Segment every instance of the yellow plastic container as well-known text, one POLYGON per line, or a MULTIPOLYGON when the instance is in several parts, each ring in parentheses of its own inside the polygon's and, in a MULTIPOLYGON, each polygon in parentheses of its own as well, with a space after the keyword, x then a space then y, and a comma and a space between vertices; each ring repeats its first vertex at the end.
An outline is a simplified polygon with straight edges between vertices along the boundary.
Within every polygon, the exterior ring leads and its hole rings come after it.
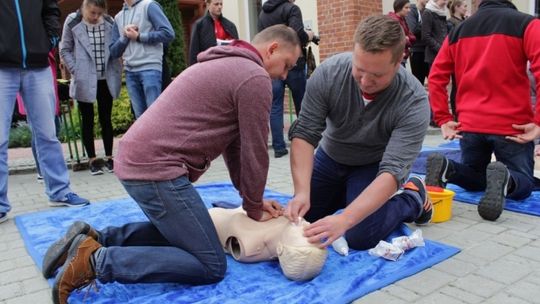
POLYGON ((452 215, 452 203, 454 195, 456 194, 452 191, 444 188, 442 192, 436 191, 428 191, 428 195, 433 203, 433 213, 432 222, 436 223, 448 221, 452 215))

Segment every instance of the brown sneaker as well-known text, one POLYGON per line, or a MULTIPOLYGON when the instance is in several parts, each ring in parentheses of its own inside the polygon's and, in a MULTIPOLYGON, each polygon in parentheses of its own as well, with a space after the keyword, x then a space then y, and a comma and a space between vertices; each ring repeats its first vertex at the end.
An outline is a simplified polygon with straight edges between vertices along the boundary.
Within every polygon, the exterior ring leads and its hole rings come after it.
POLYGON ((52 277, 57 268, 63 265, 66 260, 68 251, 75 237, 81 234, 89 236, 97 240, 98 236, 97 232, 87 223, 80 221, 75 221, 69 228, 64 236, 49 247, 43 259, 42 273, 45 278, 52 277))
POLYGON ((69 296, 72 291, 90 284, 95 280, 96 276, 95 271, 92 266, 90 261, 92 253, 102 247, 94 238, 82 234, 75 237, 68 251, 66 262, 64 263, 62 271, 57 276, 52 291, 52 296, 54 304, 66 304, 69 296))

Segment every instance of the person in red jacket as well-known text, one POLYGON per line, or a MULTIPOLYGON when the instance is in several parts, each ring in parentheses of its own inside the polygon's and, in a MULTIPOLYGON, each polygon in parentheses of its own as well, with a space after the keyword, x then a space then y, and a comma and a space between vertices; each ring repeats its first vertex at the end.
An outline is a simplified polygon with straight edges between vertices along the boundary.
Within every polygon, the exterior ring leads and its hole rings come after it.
POLYGON ((536 90, 540 90, 540 21, 532 16, 519 12, 511 2, 504 0, 482 0, 475 14, 457 26, 445 40, 433 64, 429 77, 429 98, 436 123, 441 126, 442 134, 445 139, 459 138, 462 154, 462 163, 452 161, 439 154, 428 156, 426 185, 444 186, 447 181, 472 191, 486 191, 477 208, 481 218, 494 221, 501 215, 505 202, 505 197, 520 201, 530 195, 534 185, 533 168, 534 139, 540 138, 540 106, 533 112, 531 107, 530 84, 527 75, 527 61, 531 61, 531 70, 537 83, 536 90), (447 83, 454 72, 457 86, 456 103, 457 120, 453 119, 448 107, 447 83), (491 162, 492 152, 497 157, 497 162, 491 162))
POLYGON ((394 0, 393 6, 394 12, 390 12, 388 15, 399 22, 405 34, 406 40, 406 44, 403 58, 401 63, 405 68, 408 57, 410 56, 410 48, 412 44, 416 42, 416 36, 410 31, 407 23, 405 17, 409 14, 410 10, 410 4, 409 0, 394 0))

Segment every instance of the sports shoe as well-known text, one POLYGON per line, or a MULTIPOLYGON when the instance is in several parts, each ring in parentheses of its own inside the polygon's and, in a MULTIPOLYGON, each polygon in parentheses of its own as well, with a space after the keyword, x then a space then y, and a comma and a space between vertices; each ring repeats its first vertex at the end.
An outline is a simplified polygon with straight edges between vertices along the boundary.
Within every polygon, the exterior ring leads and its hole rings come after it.
POLYGON ((105 170, 109 173, 113 173, 114 171, 114 162, 112 158, 110 158, 105 161, 104 166, 105 170))
POLYGON ((274 153, 274 157, 276 158, 280 158, 288 154, 288 150, 286 149, 282 150, 276 150, 274 153))
POLYGON ((416 191, 419 195, 422 203, 422 211, 418 218, 414 221, 416 225, 427 225, 431 220, 433 216, 433 206, 431 200, 428 198, 427 193, 426 186, 424 182, 420 177, 416 176, 411 176, 408 180, 403 187, 405 191, 406 190, 416 191))
POLYGON ((425 184, 428 186, 434 186, 444 188, 446 187, 447 180, 446 175, 447 174, 449 161, 445 156, 439 153, 432 153, 427 157, 426 173, 425 184))
POLYGON ((486 188, 485 193, 478 205, 478 213, 484 220, 495 221, 501 214, 505 204, 505 198, 507 193, 507 189, 510 178, 510 175, 505 165, 500 162, 493 162, 488 165, 486 171, 486 188))
POLYGON ((53 207, 59 207, 63 206, 72 207, 81 207, 90 204, 90 201, 77 195, 77 194, 73 192, 69 192, 71 193, 66 194, 64 198, 60 200, 50 200, 48 204, 53 207))
POLYGON ((101 175, 104 173, 102 169, 102 165, 100 161, 96 160, 92 160, 94 161, 89 162, 89 168, 91 175, 95 176, 96 175, 101 175))
POLYGON ((43 261, 42 273, 45 278, 52 277, 54 273, 66 260, 68 251, 76 236, 81 235, 86 235, 98 241, 98 234, 89 224, 81 221, 75 221, 68 229, 64 236, 50 246, 45 254, 43 261))
POLYGON ((72 291, 91 284, 95 281, 96 275, 93 267, 91 261, 92 254, 102 246, 91 237, 84 235, 77 235, 73 241, 68 251, 66 262, 64 263, 62 271, 57 275, 52 291, 52 296, 54 304, 66 304, 69 296, 72 291))
POLYGON ((44 178, 40 173, 39 174, 38 172, 36 177, 38 182, 42 182, 44 178))
POLYGON ((0 215, 0 223, 2 223, 8 220, 7 213, 1 212, 0 215))

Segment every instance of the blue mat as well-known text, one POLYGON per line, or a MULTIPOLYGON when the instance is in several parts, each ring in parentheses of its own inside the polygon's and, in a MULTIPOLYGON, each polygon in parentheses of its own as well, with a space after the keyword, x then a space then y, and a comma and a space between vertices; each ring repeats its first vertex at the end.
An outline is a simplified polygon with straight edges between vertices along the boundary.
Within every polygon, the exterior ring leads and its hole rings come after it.
MULTIPOLYGON (((540 191, 533 191, 530 197, 524 200, 519 201, 508 199, 506 199, 506 203, 504 209, 507 210, 531 215, 540 216, 540 191)), ((472 204, 478 204, 484 193, 483 191, 478 192, 468 191, 456 185, 452 184, 448 184, 447 188, 455 192, 456 194, 454 200, 461 202, 472 204)))
MULTIPOLYGON (((308 282, 298 282, 290 281, 284 277, 277 261, 248 264, 239 263, 228 257, 228 269, 224 280, 217 284, 202 286, 192 286, 180 284, 122 284, 116 283, 98 284, 99 291, 85 289, 71 294, 68 303, 227 303, 348 303, 366 294, 430 267, 458 253, 460 249, 432 241, 426 241, 426 246, 409 250, 398 262, 392 262, 370 256, 366 251, 352 251, 348 257, 342 257, 330 249, 327 261, 320 275, 308 282)), ((121 225, 125 223, 146 220, 145 216, 131 199, 123 199, 93 204, 82 208, 68 209, 59 209, 22 215, 15 217, 16 224, 24 240, 27 250, 41 270, 43 256, 49 245, 61 236, 74 220, 85 220, 98 229, 113 225, 121 225)), ((196 187, 207 206, 220 205, 239 205, 241 201, 236 191, 230 184, 210 184, 196 187)), ((264 197, 276 199, 285 205, 290 196, 267 190, 264 197)), ((408 234, 412 232, 404 224, 391 237, 408 234)))

